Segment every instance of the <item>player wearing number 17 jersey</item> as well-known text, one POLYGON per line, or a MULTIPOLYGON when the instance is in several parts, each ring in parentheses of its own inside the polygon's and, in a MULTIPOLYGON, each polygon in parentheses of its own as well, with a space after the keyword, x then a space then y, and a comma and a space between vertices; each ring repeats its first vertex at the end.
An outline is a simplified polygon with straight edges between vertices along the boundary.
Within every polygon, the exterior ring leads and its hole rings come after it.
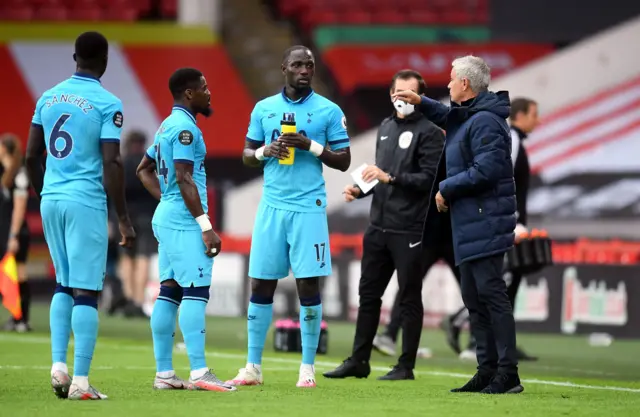
POLYGON ((236 385, 258 385, 262 383, 261 362, 266 336, 272 320, 273 299, 278 279, 288 277, 290 268, 295 278, 300 302, 300 319, 302 359, 297 386, 307 388, 316 387, 314 364, 320 336, 322 312, 319 284, 320 277, 330 275, 332 271, 326 210, 326 194, 323 173, 323 165, 346 172, 351 159, 345 118, 338 105, 312 91, 311 83, 315 70, 315 60, 310 50, 303 46, 294 46, 285 51, 281 68, 285 81, 285 87, 281 92, 257 103, 251 115, 243 157, 245 165, 256 167, 264 166, 264 182, 263 193, 254 224, 249 263, 249 275, 251 279, 251 296, 247 314, 248 338, 248 363, 230 383, 236 385), (281 121, 284 115, 295 115, 297 133, 281 133, 281 121), (293 164, 284 161, 292 147, 293 164))
POLYGON ((77 400, 97 400, 107 398, 89 384, 88 375, 98 333, 97 299, 103 285, 105 274, 108 239, 107 220, 107 206, 103 178, 118 215, 122 237, 121 245, 129 246, 135 237, 129 218, 124 197, 124 183, 119 147, 123 118, 121 101, 101 85, 100 78, 106 70, 108 55, 108 41, 98 32, 85 32, 76 39, 74 56, 77 66, 75 75, 45 92, 37 102, 27 145, 27 168, 30 179, 41 202, 40 207, 45 237, 55 269, 57 285, 50 307, 50 320, 52 359, 51 382, 57 396, 77 400), (71 330, 74 335, 74 376, 70 381, 66 364, 68 344, 71 330), (46 173, 42 165, 42 156, 47 150, 46 173))
POLYGON ((198 114, 209 116, 212 112, 210 106, 210 95, 205 78, 200 71, 190 68, 177 69, 170 78, 169 85, 174 101, 172 112, 163 122, 157 132, 153 144, 148 150, 137 170, 138 175, 146 189, 156 198, 160 200, 153 217, 152 226, 159 244, 158 258, 161 287, 151 317, 151 325, 157 370, 153 386, 157 389, 188 389, 214 391, 235 391, 235 387, 230 386, 221 381, 207 368, 205 358, 205 311, 208 301, 212 275, 213 259, 220 251, 220 239, 213 230, 207 214, 206 174, 204 164, 206 149, 203 137, 195 119, 198 114), (172 362, 176 318, 179 306, 180 310, 178 319, 191 367, 190 379, 188 383, 176 376, 172 362))

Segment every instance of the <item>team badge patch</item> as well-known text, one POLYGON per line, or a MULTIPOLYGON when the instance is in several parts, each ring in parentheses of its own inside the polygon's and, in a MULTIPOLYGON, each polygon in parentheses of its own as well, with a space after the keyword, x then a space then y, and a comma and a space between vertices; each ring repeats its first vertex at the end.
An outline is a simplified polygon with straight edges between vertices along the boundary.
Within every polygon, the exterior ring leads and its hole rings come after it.
POLYGON ((342 125, 342 126, 346 131, 347 127, 347 123, 346 118, 347 117, 343 116, 341 121, 342 125))
POLYGON ((410 145, 413 137, 413 133, 409 131, 405 131, 399 136, 399 140, 398 143, 399 147, 403 149, 407 149, 410 145))
POLYGON ((122 112, 118 111, 116 111, 113 116, 113 119, 112 119, 115 126, 119 128, 122 128, 123 124, 123 116, 122 112))
POLYGON ((188 130, 184 130, 179 133, 178 138, 180 143, 184 145, 190 145, 193 141, 193 134, 188 130))

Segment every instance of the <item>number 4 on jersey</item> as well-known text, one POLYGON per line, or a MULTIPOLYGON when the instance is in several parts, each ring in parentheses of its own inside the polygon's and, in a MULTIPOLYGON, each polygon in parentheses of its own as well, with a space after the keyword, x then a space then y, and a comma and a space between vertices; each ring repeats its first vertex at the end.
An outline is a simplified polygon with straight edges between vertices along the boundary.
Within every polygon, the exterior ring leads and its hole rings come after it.
POLYGON ((158 176, 163 177, 164 183, 167 184, 168 182, 167 175, 168 177, 168 169, 166 165, 166 162, 162 159, 161 154, 161 149, 159 144, 157 144, 156 147, 156 159, 158 176))

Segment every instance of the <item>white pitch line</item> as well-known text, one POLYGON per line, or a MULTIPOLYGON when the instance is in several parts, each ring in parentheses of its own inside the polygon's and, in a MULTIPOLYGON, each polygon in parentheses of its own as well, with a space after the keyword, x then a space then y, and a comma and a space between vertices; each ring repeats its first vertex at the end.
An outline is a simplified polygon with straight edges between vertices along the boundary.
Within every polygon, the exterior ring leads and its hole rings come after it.
MULTIPOLYGON (((535 379, 522 379, 523 383, 586 389, 597 390, 625 392, 640 393, 640 389, 615 386, 606 386, 583 384, 579 384, 568 381, 565 382, 535 379)), ((39 344, 50 344, 50 339, 45 337, 15 336, 9 334, 5 335, 0 335, 0 340, 25 342, 39 344)), ((459 373, 436 371, 414 371, 415 374, 453 378, 469 378, 473 375, 459 373)), ((100 347, 105 347, 105 345, 111 345, 121 350, 140 351, 152 351, 151 347, 138 346, 116 345, 104 342, 98 345, 100 347)), ((232 359, 245 360, 246 355, 217 352, 206 352, 205 356, 232 359)), ((271 357, 264 357, 264 361, 296 365, 300 363, 299 360, 285 358, 271 357)), ((316 361, 316 367, 321 368, 336 368, 340 363, 332 362, 316 361)), ((377 371, 389 371, 390 367, 372 366, 371 369, 377 371)), ((186 354, 186 352, 178 350, 178 353, 186 354)))
MULTIPOLYGON (((124 370, 131 371, 148 371, 155 372, 156 368, 151 366, 144 367, 142 366, 120 366, 116 367, 108 366, 92 366, 90 369, 100 371, 112 371, 110 370, 120 371, 124 370)), ((18 371, 23 370, 50 370, 52 365, 0 365, 0 370, 14 370, 18 371)), ((299 367, 264 367, 263 370, 271 372, 287 372, 298 371, 299 367)), ((190 367, 177 367, 175 371, 189 371, 190 367)))

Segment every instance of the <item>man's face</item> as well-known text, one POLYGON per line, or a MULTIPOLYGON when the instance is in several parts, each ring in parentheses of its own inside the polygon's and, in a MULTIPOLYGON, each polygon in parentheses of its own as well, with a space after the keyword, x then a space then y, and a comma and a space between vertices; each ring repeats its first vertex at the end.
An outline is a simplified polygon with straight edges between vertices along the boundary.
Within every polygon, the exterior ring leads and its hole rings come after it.
POLYGON ((407 79, 396 79, 394 87, 390 92, 390 96, 397 92, 401 91, 405 91, 409 90, 419 94, 419 84, 417 78, 411 78, 407 79))
POLYGON ((310 87, 315 71, 315 61, 312 53, 307 49, 301 49, 291 52, 287 61, 282 67, 283 74, 285 75, 285 80, 287 85, 299 90, 310 87))
POLYGON ((530 104, 529 108, 527 113, 522 112, 518 114, 516 121, 518 127, 528 134, 532 132, 536 128, 539 123, 538 114, 538 108, 537 104, 530 104))
POLYGON ((195 111, 207 117, 212 114, 212 110, 210 106, 210 92, 206 80, 204 76, 200 77, 200 82, 197 89, 191 91, 192 97, 191 95, 192 106, 195 111))
POLYGON ((455 70, 456 69, 452 69, 450 75, 450 81, 448 87, 450 94, 451 101, 460 104, 464 99, 465 92, 468 87, 468 82, 457 77, 455 70))

